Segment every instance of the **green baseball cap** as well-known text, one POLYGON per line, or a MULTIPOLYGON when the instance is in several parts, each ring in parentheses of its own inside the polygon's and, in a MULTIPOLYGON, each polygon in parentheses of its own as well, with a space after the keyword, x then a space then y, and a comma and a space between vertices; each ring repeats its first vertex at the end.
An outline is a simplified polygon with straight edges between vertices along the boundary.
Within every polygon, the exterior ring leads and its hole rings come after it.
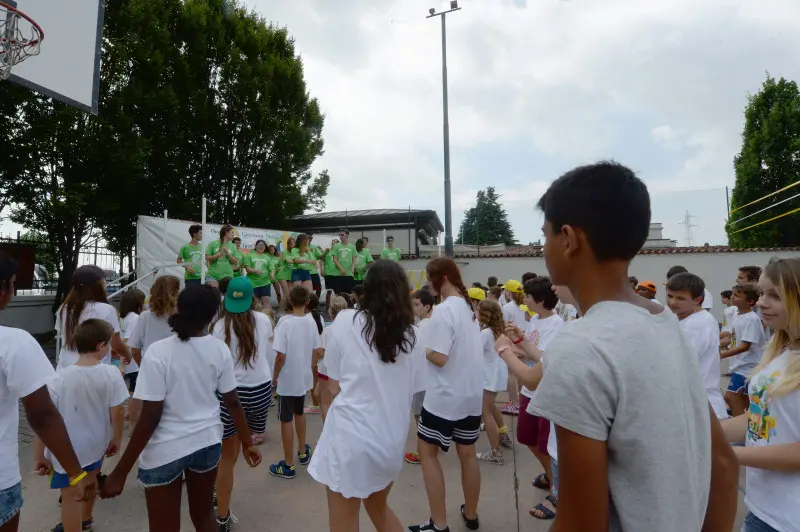
POLYGON ((253 295, 253 286, 251 281, 246 277, 235 277, 229 282, 224 302, 225 310, 231 313, 243 313, 247 311, 251 308, 253 295))

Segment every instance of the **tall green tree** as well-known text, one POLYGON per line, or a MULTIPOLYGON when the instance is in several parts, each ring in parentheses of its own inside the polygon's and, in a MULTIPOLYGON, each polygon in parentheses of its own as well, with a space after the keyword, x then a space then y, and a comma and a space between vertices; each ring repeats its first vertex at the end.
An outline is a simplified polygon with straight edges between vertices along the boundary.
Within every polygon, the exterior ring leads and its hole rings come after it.
POLYGON ((485 245, 500 244, 513 245, 517 243, 506 212, 500 201, 500 196, 496 192, 494 187, 488 187, 485 191, 481 190, 477 193, 475 206, 466 211, 458 235, 457 244, 476 245, 485 245))
POLYGON ((749 96, 746 110, 741 152, 734 159, 736 179, 731 200, 732 213, 726 227, 731 247, 767 247, 800 245, 800 212, 737 233, 737 231, 800 207, 800 198, 776 204, 800 192, 800 188, 793 188, 747 207, 747 204, 800 180, 800 93, 796 82, 783 79, 777 80, 768 76, 758 93, 749 96), (761 213, 742 219, 765 208, 761 213))

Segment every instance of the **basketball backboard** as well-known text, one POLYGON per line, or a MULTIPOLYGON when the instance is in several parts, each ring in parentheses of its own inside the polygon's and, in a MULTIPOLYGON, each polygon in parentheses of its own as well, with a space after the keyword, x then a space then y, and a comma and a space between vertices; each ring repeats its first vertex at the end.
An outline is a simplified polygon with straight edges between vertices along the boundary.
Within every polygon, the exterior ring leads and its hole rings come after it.
POLYGON ((8 80, 24 86, 60 101, 96 115, 98 106, 102 35, 104 11, 104 0, 3 0, 29 16, 41 26, 44 34, 40 54, 15 65, 8 80))

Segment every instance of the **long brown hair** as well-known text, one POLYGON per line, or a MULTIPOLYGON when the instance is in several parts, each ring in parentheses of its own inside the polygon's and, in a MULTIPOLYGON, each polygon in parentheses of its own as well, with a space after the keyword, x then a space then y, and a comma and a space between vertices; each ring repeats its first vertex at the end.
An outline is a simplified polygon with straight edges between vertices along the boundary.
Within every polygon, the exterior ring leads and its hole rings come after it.
POLYGON ((480 302, 478 306, 478 319, 482 330, 488 328, 492 330, 495 341, 504 333, 504 319, 502 310, 498 303, 487 299, 480 302))
POLYGON ((301 256, 308 252, 309 248, 309 238, 307 234, 301 233, 296 238, 295 243, 295 247, 298 248, 298 251, 301 256))
MULTIPOLYGON (((471 312, 472 308, 467 290, 463 282, 459 268, 453 260, 447 257, 439 257, 430 260, 426 267, 426 271, 428 279, 432 284, 435 291, 441 295, 441 289, 445 279, 456 288, 471 312)), ((473 320, 475 318, 473 313, 473 320)))
POLYGON ((90 284, 84 284, 76 283, 74 279, 71 288, 60 310, 60 315, 64 320, 65 346, 72 350, 76 349, 74 337, 75 330, 78 326, 81 314, 86 307, 87 303, 91 302, 108 303, 107 296, 103 281, 105 279, 100 279, 90 284))
POLYGON ((157 278, 151 289, 150 302, 150 310, 153 315, 159 317, 164 317, 173 314, 176 310, 178 296, 180 292, 180 281, 177 277, 170 275, 166 275, 157 278))
POLYGON ((223 305, 221 316, 214 323, 212 328, 221 323, 224 328, 224 340, 229 349, 231 344, 231 332, 237 337, 237 362, 246 368, 250 368, 254 367, 254 361, 258 355, 256 343, 256 320, 251 310, 241 313, 232 313, 225 310, 223 305))

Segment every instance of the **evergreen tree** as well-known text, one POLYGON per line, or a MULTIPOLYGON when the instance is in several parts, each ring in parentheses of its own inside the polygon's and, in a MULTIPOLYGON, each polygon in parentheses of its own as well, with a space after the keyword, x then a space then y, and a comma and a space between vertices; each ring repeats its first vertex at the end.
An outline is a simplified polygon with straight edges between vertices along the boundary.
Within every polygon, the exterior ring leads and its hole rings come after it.
POLYGON ((480 190, 477 194, 475 206, 467 210, 458 235, 457 244, 474 245, 487 245, 498 244, 513 245, 517 243, 506 212, 500 202, 500 196, 496 192, 494 187, 489 187, 485 190, 480 190))

